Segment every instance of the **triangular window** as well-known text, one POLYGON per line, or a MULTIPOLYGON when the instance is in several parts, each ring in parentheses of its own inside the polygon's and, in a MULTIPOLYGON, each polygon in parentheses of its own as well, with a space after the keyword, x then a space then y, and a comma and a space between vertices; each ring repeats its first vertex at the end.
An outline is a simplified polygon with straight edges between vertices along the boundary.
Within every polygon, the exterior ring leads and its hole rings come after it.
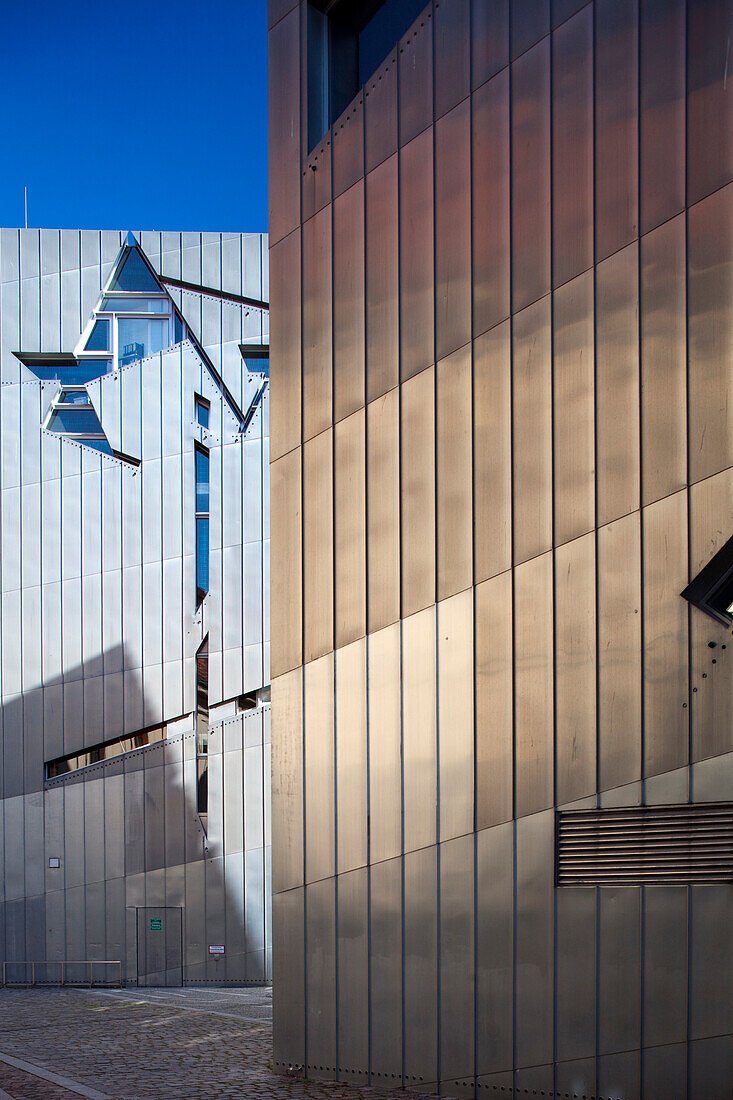
POLYGON ((726 543, 702 569, 681 594, 686 599, 695 606, 725 626, 733 625, 733 536, 726 543))
POLYGON ((85 345, 85 351, 108 351, 110 346, 109 343, 109 337, 110 323, 106 320, 98 320, 94 324, 85 345))
POLYGON ((111 455, 115 453, 107 440, 96 412, 90 401, 86 390, 82 388, 62 389, 52 404, 45 426, 47 430, 64 435, 84 445, 111 455))
POLYGON ((109 292, 161 293, 162 289, 136 247, 125 246, 129 249, 127 255, 123 260, 108 288, 109 292))

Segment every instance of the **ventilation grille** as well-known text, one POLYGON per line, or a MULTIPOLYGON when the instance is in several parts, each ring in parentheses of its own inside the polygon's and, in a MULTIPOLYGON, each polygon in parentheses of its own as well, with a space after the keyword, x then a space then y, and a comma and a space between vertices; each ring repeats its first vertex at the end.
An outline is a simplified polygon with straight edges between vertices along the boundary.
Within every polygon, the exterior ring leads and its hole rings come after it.
POLYGON ((556 880, 558 886, 611 885, 713 884, 733 881, 733 803, 700 804, 559 812, 557 816, 556 849, 556 880))

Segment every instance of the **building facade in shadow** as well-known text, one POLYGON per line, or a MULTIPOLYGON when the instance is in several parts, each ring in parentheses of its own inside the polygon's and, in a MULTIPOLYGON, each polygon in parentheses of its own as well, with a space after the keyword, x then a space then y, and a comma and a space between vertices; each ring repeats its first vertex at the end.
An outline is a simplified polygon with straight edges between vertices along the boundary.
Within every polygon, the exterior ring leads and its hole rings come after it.
POLYGON ((118 962, 130 984, 266 981, 270 973, 269 896, 268 309, 266 238, 259 234, 139 233, 5 229, 0 232, 2 362, 0 394, 2 783, 0 865, 0 949, 8 981, 60 979, 77 980, 92 971, 95 980, 113 980, 118 962))
POLYGON ((733 724, 731 711, 733 306, 730 5, 714 0, 444 0, 433 3, 270 0, 270 246, 272 293, 272 570, 274 979, 276 1064, 317 1075, 466 1096, 725 1097, 733 1079, 733 724))

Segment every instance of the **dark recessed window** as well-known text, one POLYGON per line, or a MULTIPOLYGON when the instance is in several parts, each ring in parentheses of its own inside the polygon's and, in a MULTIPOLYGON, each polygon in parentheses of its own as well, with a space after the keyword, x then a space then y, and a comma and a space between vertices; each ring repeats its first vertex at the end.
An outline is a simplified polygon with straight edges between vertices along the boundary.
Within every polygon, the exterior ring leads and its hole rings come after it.
POLYGON ((162 289, 140 254, 136 247, 130 247, 108 290, 112 292, 117 291, 159 294, 162 289))
POLYGON ((208 429, 209 425, 210 411, 210 402, 199 395, 197 393, 194 398, 196 421, 202 427, 208 429))
POLYGON ((198 650, 196 656, 196 749, 197 771, 197 812, 201 815, 206 826, 208 806, 208 742, 209 720, 208 687, 208 635, 198 650))
POLYGON ((166 738, 168 734, 167 724, 139 730, 127 736, 110 740, 79 752, 55 759, 45 764, 46 779, 54 779, 97 763, 112 759, 123 754, 155 743, 166 738))
POLYGON ((360 88, 382 63, 426 6, 423 0, 312 0, 308 7, 308 150, 312 150, 333 123, 356 96, 360 88))
POLYGON ((196 537, 196 607, 200 606, 209 590, 209 506, 210 496, 209 453, 205 448, 195 445, 195 503, 196 513, 195 517, 196 537))
POLYGON ((698 574, 681 594, 688 601, 725 626, 730 626, 733 621, 733 536, 698 574))
POLYGON ((108 320, 97 320, 93 326, 90 335, 85 344, 85 350, 90 351, 105 351, 109 350, 109 339, 110 325, 108 320))

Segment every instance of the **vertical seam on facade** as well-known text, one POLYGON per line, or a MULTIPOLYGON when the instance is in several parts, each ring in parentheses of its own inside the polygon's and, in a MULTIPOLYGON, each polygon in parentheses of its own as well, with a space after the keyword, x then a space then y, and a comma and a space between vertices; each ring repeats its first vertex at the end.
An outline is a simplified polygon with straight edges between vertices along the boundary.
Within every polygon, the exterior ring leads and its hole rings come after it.
MULTIPOLYGON (((556 844, 554 834, 554 818, 558 800, 557 793, 558 724, 557 715, 557 573, 556 550, 556 467, 555 364, 555 299, 554 282, 555 274, 554 163, 554 49, 555 39, 550 9, 550 28, 548 48, 549 80, 549 170, 548 174, 550 237, 549 246, 550 283, 549 290, 550 324, 550 403, 551 469, 551 565, 552 671, 553 675, 552 714, 553 739, 552 744, 552 774, 553 844, 556 844)), ((557 985, 558 963, 558 893, 553 880, 553 927, 552 1008, 553 1090, 557 1091, 558 1035, 558 992, 557 985)))
MULTIPOLYGON (((599 549, 598 526, 599 517, 598 500, 599 479, 598 472, 598 418, 597 259, 597 153, 596 145, 597 113, 596 109, 597 89, 597 16, 595 2, 592 6, 592 49, 591 53, 592 85, 592 195, 593 321, 593 436, 594 458, 594 568, 595 714, 595 777, 596 805, 600 805, 600 685, 599 576, 598 559, 599 549)), ((600 1084, 599 1067, 600 1032, 600 944, 601 894, 597 886, 594 890, 595 904, 595 932, 594 955, 595 976, 594 1063, 594 1091, 598 1097, 600 1084)))
MULTIPOLYGON (((685 317, 685 362, 686 492, 687 554, 688 578, 692 577, 692 508, 690 447, 691 443, 690 374, 690 288, 689 265, 690 238, 689 221, 689 138, 690 4, 685 3, 684 33, 685 37, 684 156, 684 237, 685 317)), ((692 998, 691 994, 693 897, 692 887, 688 885, 686 892, 686 922, 687 926, 685 992, 686 1001, 685 1008, 686 1041, 685 1048, 685 1096, 690 1097, 692 1088, 690 1057, 692 1031, 692 998)), ((693 684, 692 605, 688 603, 686 610, 688 675, 687 691, 688 735, 687 767, 688 775, 688 800, 691 804, 694 799, 693 731, 693 684)))
POLYGON ((512 1088, 515 1093, 517 1089, 517 808, 517 779, 516 756, 517 732, 516 721, 516 579, 515 544, 515 488, 514 369, 515 338, 514 307, 514 231, 513 227, 514 207, 513 185, 514 181, 513 98, 513 85, 514 67, 511 55, 512 25, 512 4, 508 8, 507 26, 509 58, 508 63, 508 106, 509 212, 509 325, 510 356, 509 369, 510 421, 511 519, 510 551, 511 589, 511 660, 512 682, 511 693, 512 715, 512 962, 512 1088))
MULTIPOLYGON (((303 316, 303 293, 299 302, 300 324, 300 439, 299 443, 300 461, 300 561, 301 583, 300 638, 302 739, 301 769, 302 773, 302 845, 303 905, 303 1054, 305 1073, 307 1077, 309 1051, 308 1004, 308 900, 306 842, 307 815, 306 802, 306 750, 307 728, 306 717, 305 620, 306 614, 305 591, 305 560, 304 543, 305 521, 304 472, 304 378, 303 367, 304 345, 303 316)), ((300 31, 298 57, 298 100, 300 107, 299 132, 299 164, 302 163, 303 115, 303 37, 307 32, 304 15, 305 5, 301 2, 298 15, 300 31)), ((302 174, 299 172, 299 208, 300 212, 299 259, 301 292, 303 287, 303 236, 302 231, 303 211, 302 174)))

